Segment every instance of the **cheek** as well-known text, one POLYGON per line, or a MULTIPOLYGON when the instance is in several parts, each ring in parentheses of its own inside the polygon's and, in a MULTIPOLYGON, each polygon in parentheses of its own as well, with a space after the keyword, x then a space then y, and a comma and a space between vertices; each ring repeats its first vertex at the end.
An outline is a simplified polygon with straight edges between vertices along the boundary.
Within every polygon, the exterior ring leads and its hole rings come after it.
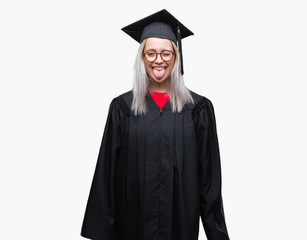
POLYGON ((174 66, 174 61, 172 61, 169 65, 169 71, 173 71, 172 70, 174 66))
POLYGON ((146 63, 145 62, 145 66, 147 73, 149 73, 151 69, 152 68, 150 64, 146 63))

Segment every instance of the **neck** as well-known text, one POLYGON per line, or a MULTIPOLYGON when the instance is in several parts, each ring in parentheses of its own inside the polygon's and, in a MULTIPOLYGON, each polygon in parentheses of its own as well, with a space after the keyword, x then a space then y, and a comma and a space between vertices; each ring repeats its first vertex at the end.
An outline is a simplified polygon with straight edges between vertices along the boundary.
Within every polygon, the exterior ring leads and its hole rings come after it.
POLYGON ((151 79, 149 79, 150 81, 149 90, 157 92, 166 92, 168 90, 169 86, 169 82, 170 81, 166 80, 161 83, 158 83, 151 79))

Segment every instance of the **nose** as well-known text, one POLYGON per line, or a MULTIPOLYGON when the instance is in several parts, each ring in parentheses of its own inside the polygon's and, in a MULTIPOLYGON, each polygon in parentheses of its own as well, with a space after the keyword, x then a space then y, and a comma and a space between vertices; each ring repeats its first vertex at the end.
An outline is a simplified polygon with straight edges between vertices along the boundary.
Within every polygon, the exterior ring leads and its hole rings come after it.
POLYGON ((161 58, 161 54, 159 53, 158 52, 157 57, 155 61, 157 63, 163 63, 163 59, 161 58))

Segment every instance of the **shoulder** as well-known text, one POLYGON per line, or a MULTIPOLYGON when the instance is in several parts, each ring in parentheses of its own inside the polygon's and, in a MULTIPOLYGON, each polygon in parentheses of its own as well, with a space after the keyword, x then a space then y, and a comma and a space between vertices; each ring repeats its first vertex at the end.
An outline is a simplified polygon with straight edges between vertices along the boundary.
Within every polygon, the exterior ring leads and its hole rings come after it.
POLYGON ((128 107, 129 106, 130 106, 132 102, 133 98, 133 92, 134 91, 131 90, 127 91, 117 96, 118 99, 124 101, 128 107))
POLYGON ((212 103, 210 99, 205 96, 195 92, 189 89, 189 90, 194 101, 193 107, 193 112, 197 112, 201 109, 203 109, 207 107, 208 106, 212 107, 212 103))
POLYGON ((129 116, 131 111, 129 107, 131 104, 128 103, 131 102, 132 102, 132 90, 130 90, 125 92, 124 92, 113 98, 110 104, 110 107, 115 108, 119 111, 122 111, 124 114, 129 116))
POLYGON ((203 125, 208 126, 209 119, 215 119, 214 108, 212 103, 210 99, 209 99, 205 96, 198 94, 192 91, 190 91, 193 98, 193 99, 197 100, 195 102, 194 108, 192 110, 192 115, 193 119, 196 123, 196 125, 203 125))

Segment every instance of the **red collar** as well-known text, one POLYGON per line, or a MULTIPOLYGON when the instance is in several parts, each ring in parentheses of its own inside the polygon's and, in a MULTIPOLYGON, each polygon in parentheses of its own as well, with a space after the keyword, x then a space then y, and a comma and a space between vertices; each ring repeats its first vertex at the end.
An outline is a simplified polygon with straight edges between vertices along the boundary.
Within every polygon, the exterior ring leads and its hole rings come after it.
POLYGON ((162 111, 163 106, 166 104, 169 99, 169 94, 168 96, 167 92, 158 92, 150 90, 149 91, 153 99, 160 108, 162 111))

